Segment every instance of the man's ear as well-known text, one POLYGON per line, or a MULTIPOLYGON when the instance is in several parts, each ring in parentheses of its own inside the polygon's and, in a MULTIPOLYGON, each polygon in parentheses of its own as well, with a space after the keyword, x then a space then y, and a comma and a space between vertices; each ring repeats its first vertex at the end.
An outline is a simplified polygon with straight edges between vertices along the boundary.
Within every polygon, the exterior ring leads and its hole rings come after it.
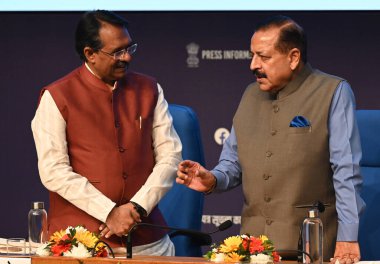
POLYGON ((297 68, 301 61, 301 53, 299 49, 298 48, 294 48, 290 50, 288 56, 291 70, 295 70, 297 68))
POLYGON ((85 47, 83 51, 83 52, 85 56, 87 61, 91 63, 94 63, 95 55, 95 53, 93 49, 89 47, 85 47))

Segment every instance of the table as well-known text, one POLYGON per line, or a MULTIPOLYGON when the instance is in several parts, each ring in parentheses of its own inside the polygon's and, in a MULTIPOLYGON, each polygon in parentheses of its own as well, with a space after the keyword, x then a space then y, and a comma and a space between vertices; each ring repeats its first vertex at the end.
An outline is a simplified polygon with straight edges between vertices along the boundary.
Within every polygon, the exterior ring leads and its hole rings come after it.
POLYGON ((104 264, 111 263, 109 264, 115 263, 140 264, 161 264, 165 263, 176 264, 193 264, 191 263, 200 264, 210 264, 210 262, 203 258, 199 257, 179 257, 157 256, 134 256, 130 259, 122 258, 87 258, 81 259, 66 257, 49 257, 31 256, 31 264, 93 264, 100 263, 104 264))

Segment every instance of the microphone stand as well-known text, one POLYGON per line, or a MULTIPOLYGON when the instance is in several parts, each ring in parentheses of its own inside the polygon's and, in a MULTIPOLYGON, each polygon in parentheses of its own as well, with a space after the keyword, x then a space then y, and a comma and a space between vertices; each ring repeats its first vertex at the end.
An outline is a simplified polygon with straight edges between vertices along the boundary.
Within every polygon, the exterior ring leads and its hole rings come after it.
POLYGON ((126 239, 126 258, 132 258, 132 237, 131 239, 132 235, 132 229, 134 229, 135 225, 130 231, 127 236, 126 239))

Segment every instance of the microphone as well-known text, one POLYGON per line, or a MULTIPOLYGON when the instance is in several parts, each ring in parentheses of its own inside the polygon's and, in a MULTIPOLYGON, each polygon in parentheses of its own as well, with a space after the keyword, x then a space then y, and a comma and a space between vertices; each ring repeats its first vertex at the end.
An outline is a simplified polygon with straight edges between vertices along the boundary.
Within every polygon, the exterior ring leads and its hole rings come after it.
POLYGON ((209 235, 213 234, 217 232, 223 231, 231 227, 233 224, 231 220, 227 220, 225 221, 219 225, 215 231, 208 233, 209 235))
MULTIPOLYGON (((225 221, 217 227, 214 231, 206 233, 200 232, 203 234, 211 235, 218 232, 223 231, 231 227, 233 224, 231 220, 227 220, 225 221)), ((188 233, 184 232, 182 232, 182 228, 181 230, 177 230, 169 234, 171 235, 168 236, 173 237, 179 235, 188 235, 188 233)), ((210 243, 205 243, 201 245, 210 245, 212 241, 208 242, 210 243)))
POLYGON ((329 207, 332 206, 328 203, 324 203, 318 200, 317 202, 316 200, 316 202, 312 204, 308 204, 300 205, 295 206, 295 208, 314 208, 318 209, 319 212, 323 213, 325 211, 325 207, 329 207))
POLYGON ((226 230, 232 226, 232 220, 227 220, 220 225, 217 229, 211 232, 207 233, 195 230, 165 226, 147 223, 136 223, 131 229, 128 234, 126 238, 126 258, 132 258, 132 234, 135 229, 139 227, 155 228, 169 230, 175 231, 168 236, 172 237, 178 235, 187 235, 197 240, 198 244, 202 246, 205 245, 210 245, 212 242, 211 234, 213 234, 217 232, 226 230))

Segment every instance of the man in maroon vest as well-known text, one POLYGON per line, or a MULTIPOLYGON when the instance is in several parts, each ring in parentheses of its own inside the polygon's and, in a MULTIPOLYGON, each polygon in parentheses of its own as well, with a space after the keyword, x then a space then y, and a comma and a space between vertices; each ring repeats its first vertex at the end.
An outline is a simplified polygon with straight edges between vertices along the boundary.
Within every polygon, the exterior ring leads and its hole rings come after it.
POLYGON ((314 70, 307 61, 306 37, 302 28, 289 17, 277 16, 267 20, 258 26, 252 37, 250 46, 253 57, 250 67, 257 80, 247 87, 233 120, 233 128, 229 137, 224 144, 218 165, 210 172, 193 161, 183 161, 179 167, 177 182, 199 191, 207 192, 228 190, 242 184, 244 198, 241 233, 264 234, 268 235, 278 249, 296 250, 300 225, 307 214, 302 205, 311 205, 319 199, 328 205, 321 216, 324 227, 324 260, 349 264, 359 261, 360 255, 358 236, 359 216, 365 205, 359 194, 362 181, 359 169, 361 154, 360 140, 355 118, 355 102, 351 88, 346 80, 314 70))
MULTIPOLYGON (((84 64, 59 80, 42 89, 39 106, 32 122, 32 128, 38 155, 38 163, 41 180, 50 192, 49 227, 49 234, 69 226, 84 225, 88 229, 95 232, 100 230, 106 242, 115 248, 123 246, 121 236, 126 234, 137 221, 165 225, 164 220, 157 206, 159 201, 171 187, 175 176, 176 168, 181 159, 181 143, 172 125, 172 120, 161 87, 154 78, 127 70, 137 46, 129 34, 126 20, 109 11, 99 10, 85 13, 79 22, 76 31, 76 50, 84 64)), ((165 232, 157 229, 137 228, 133 237, 134 253, 148 255, 174 255, 174 247, 165 232)))

